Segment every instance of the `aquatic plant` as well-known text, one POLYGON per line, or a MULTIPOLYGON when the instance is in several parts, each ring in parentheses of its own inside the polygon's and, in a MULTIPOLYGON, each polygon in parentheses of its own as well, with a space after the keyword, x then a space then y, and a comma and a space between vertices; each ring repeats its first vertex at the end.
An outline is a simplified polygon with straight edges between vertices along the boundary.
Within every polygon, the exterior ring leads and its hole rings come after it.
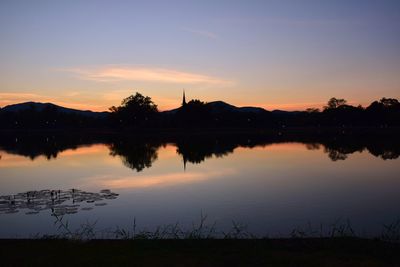
POLYGON ((24 192, 13 195, 6 195, 0 196, 0 214, 12 214, 17 213, 22 210, 28 210, 24 213, 27 215, 33 215, 46 210, 50 210, 52 216, 61 216, 69 214, 75 214, 80 210, 85 211, 93 209, 94 206, 105 206, 107 203, 103 201, 115 199, 117 198, 118 194, 112 192, 108 189, 101 190, 99 193, 88 192, 76 189, 72 189, 64 191, 62 190, 51 190, 47 189, 45 190, 24 192), (85 202, 85 208, 80 206, 85 202), (92 202, 93 206, 89 206, 92 202))

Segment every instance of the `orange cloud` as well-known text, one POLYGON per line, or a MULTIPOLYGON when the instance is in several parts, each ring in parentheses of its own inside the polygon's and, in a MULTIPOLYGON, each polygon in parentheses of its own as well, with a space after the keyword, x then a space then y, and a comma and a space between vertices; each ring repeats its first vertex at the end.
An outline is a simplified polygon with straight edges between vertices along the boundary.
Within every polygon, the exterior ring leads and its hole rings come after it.
POLYGON ((135 176, 121 177, 109 176, 91 177, 91 179, 105 188, 118 189, 125 188, 142 188, 162 186, 168 186, 180 184, 199 182, 214 178, 226 176, 234 173, 233 170, 228 169, 226 170, 217 171, 213 172, 191 173, 188 172, 184 173, 173 173, 157 175, 141 176, 135 176))
POLYGON ((107 67, 87 68, 77 68, 65 69, 61 70, 77 74, 78 74, 79 78, 99 82, 128 81, 160 82, 168 83, 191 84, 206 84, 222 86, 228 86, 233 85, 232 81, 206 75, 186 72, 171 69, 159 68, 150 68, 130 66, 105 66, 107 67))

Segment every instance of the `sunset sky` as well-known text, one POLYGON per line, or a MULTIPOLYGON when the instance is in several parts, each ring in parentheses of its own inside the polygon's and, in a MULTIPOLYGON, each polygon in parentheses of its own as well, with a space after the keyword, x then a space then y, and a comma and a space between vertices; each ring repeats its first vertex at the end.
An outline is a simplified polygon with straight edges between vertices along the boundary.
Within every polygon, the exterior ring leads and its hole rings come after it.
POLYGON ((118 105, 122 99, 137 91, 149 96, 165 111, 180 105, 183 87, 189 99, 196 98, 205 101, 222 100, 238 106, 259 106, 269 109, 301 110, 307 107, 321 107, 332 96, 348 99, 349 103, 368 105, 371 101, 385 97, 400 98, 400 1, 369 0, 305 1, 264 0, 222 1, 215 0, 181 1, 167 0, 161 1, 127 1, 107 0, 80 1, 0 0, 0 106, 26 101, 51 102, 69 107, 102 111, 113 105, 118 105))

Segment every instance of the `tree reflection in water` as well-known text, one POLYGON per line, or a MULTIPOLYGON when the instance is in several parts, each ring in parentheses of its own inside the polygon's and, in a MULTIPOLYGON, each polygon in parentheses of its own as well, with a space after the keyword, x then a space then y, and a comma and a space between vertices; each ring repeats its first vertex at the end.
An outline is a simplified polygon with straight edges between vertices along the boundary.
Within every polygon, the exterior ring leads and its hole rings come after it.
POLYGON ((145 168, 150 168, 153 162, 157 160, 158 157, 157 152, 160 146, 159 144, 155 144, 142 142, 130 142, 121 140, 116 142, 115 142, 108 145, 110 152, 110 156, 120 156, 121 159, 124 165, 138 172, 142 171, 145 168))
POLYGON ((0 140, 0 149, 10 154, 16 154, 28 157, 33 160, 40 156, 44 156, 49 160, 55 159, 59 153, 67 149, 75 149, 83 145, 106 144, 110 151, 110 155, 120 157, 124 165, 138 172, 151 167, 158 157, 158 149, 167 144, 173 144, 177 147, 176 152, 182 157, 184 164, 189 163, 199 164, 212 157, 222 157, 234 152, 235 148, 242 147, 249 148, 289 142, 304 143, 309 150, 318 150, 322 148, 332 161, 347 160, 350 154, 357 152, 367 151, 371 154, 384 160, 397 159, 400 155, 400 141, 395 133, 389 134, 343 134, 343 132, 311 133, 297 133, 277 131, 278 132, 243 134, 187 134, 183 133, 174 135, 123 135, 112 134, 108 135, 78 134, 51 135, 31 134, 2 134, 0 140))

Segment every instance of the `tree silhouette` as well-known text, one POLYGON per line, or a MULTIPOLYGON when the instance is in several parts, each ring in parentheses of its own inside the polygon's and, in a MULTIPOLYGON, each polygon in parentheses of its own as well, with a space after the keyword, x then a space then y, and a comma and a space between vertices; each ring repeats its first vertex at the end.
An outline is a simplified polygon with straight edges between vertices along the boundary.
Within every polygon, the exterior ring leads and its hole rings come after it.
POLYGON ((347 154, 339 150, 331 149, 326 149, 327 154, 328 152, 328 156, 332 161, 345 160, 348 158, 347 154))
POLYGON ((380 102, 384 107, 389 108, 394 107, 398 107, 400 104, 398 100, 397 99, 389 98, 382 98, 380 101, 380 102))
POLYGON ((118 107, 113 106, 109 108, 112 114, 112 118, 116 121, 121 125, 126 126, 143 126, 148 125, 158 112, 157 105, 152 101, 150 97, 144 96, 136 91, 136 94, 128 97, 122 100, 121 105, 118 107))
POLYGON ((321 111, 317 108, 307 108, 306 111, 308 113, 317 113, 321 111))
POLYGON ((200 126, 204 127, 209 124, 211 120, 209 107, 204 102, 196 99, 190 101, 185 105, 182 106, 177 113, 177 118, 181 126, 186 127, 200 127, 200 126))
POLYGON ((347 101, 344 99, 338 99, 334 97, 332 97, 328 102, 326 106, 325 105, 324 109, 335 109, 340 107, 346 105, 347 101))

